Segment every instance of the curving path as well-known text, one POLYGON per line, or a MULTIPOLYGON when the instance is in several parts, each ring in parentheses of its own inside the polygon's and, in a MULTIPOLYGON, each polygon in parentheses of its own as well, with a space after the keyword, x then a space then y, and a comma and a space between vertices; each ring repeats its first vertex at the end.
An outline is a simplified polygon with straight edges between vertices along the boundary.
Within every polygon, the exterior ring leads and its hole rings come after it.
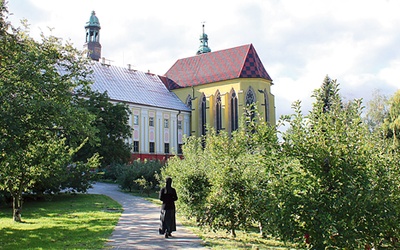
POLYGON ((166 238, 158 233, 160 207, 142 198, 133 196, 119 191, 118 185, 113 184, 97 183, 87 192, 93 194, 103 194, 110 197, 122 205, 124 210, 111 236, 106 245, 106 249, 191 249, 195 250, 200 249, 206 249, 203 245, 202 240, 183 227, 178 221, 177 224, 177 231, 173 233, 173 237, 166 238))

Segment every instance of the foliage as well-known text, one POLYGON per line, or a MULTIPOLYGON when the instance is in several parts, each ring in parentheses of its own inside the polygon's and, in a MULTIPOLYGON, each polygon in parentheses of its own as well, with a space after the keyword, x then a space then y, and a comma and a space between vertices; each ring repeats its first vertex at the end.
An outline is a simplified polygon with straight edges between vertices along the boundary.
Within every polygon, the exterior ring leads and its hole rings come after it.
POLYGON ((51 197, 51 201, 46 196, 40 200, 27 200, 25 203, 24 214, 26 223, 14 223, 9 218, 9 211, 7 207, 0 207, 0 240, 1 244, 0 248, 5 250, 20 249, 103 249, 106 241, 110 236, 121 215, 122 209, 121 205, 112 199, 103 195, 95 195, 79 194, 75 195, 65 194, 51 197))
POLYGON ((379 90, 377 90, 373 92, 373 98, 367 103, 364 121, 368 126, 371 132, 372 131, 377 131, 379 132, 384 122, 384 121, 388 114, 388 98, 384 95, 380 94, 379 90))
POLYGON ((285 232, 287 238, 293 237, 299 239, 303 236, 307 237, 308 246, 313 249, 324 249, 343 248, 360 249, 367 245, 380 246, 384 237, 393 238, 399 237, 399 214, 398 205, 396 201, 399 197, 399 184, 397 179, 399 166, 392 152, 385 141, 371 134, 367 126, 362 123, 361 114, 362 109, 360 101, 354 100, 344 106, 338 94, 337 84, 328 99, 332 100, 327 111, 325 102, 317 97, 326 92, 324 86, 314 92, 314 96, 317 100, 308 116, 302 116, 299 102, 294 104, 295 113, 289 120, 291 130, 283 136, 284 140, 283 148, 286 157, 296 158, 301 168, 295 179, 295 183, 300 183, 299 190, 293 189, 293 184, 284 185, 281 190, 287 189, 293 191, 278 197, 284 205, 283 209, 289 212, 286 217, 293 226, 292 232, 285 232))
POLYGON ((105 172, 105 176, 109 176, 111 175, 106 173, 111 172, 116 177, 116 181, 122 189, 131 191, 134 190, 139 190, 143 187, 135 180, 141 179, 145 179, 148 184, 152 183, 150 189, 155 189, 158 182, 157 177, 156 177, 160 172, 162 165, 161 161, 152 160, 148 160, 142 161, 139 159, 134 161, 130 164, 116 164, 106 168, 105 172))
POLYGON ((142 177, 135 180, 133 181, 139 186, 141 193, 146 193, 149 198, 151 191, 153 188, 154 187, 153 182, 146 180, 143 175, 142 177))
POLYGON ((249 229, 255 221, 262 222, 265 218, 268 203, 265 202, 268 190, 268 182, 265 178, 266 174, 276 162, 273 155, 276 155, 277 143, 276 130, 259 119, 252 119, 258 114, 256 109, 249 107, 246 111, 247 115, 243 117, 240 129, 230 135, 222 131, 217 133, 211 129, 205 138, 188 138, 183 148, 184 160, 176 157, 169 160, 167 166, 162 171, 162 176, 171 176, 178 193, 178 206, 189 217, 194 217, 199 225, 209 227, 215 230, 221 229, 229 231, 234 237, 238 229, 249 229), (256 211, 263 211, 261 215, 256 211))
POLYGON ((90 166, 94 166, 99 164, 99 159, 97 154, 89 159, 90 163, 78 162, 72 163, 65 167, 60 168, 56 169, 47 175, 39 177, 35 184, 28 190, 31 194, 35 194, 41 196, 45 194, 56 194, 62 192, 86 192, 90 188, 92 183, 95 179, 96 175, 94 175, 94 170, 87 167, 90 166))
MULTIPOLYGON (((57 173, 71 163, 72 157, 94 132, 92 125, 93 116, 78 105, 79 95, 83 95, 88 92, 90 82, 85 80, 88 73, 87 66, 87 60, 72 47, 70 43, 63 44, 61 40, 53 36, 46 37, 42 35, 40 43, 29 37, 28 27, 25 21, 25 30, 15 28, 6 21, 7 11, 1 4, 0 29, 0 156, 0 189, 6 189, 13 196, 14 214, 14 220, 19 221, 22 204, 22 193, 27 191, 31 188, 42 178, 50 177, 52 173, 57 173)), ((86 168, 96 167, 96 160, 91 160, 92 166, 85 164, 86 168)))
POLYGON ((202 137, 189 137, 183 146, 182 151, 183 149, 184 160, 177 156, 173 157, 168 160, 168 165, 162 171, 163 178, 159 178, 163 180, 170 175, 173 179, 173 184, 177 190, 178 198, 177 204, 182 212, 190 217, 193 217, 199 220, 206 204, 206 198, 210 191, 210 184, 207 173, 208 165, 207 157, 203 154, 202 141, 202 137))
POLYGON ((400 146, 400 141, 399 143, 400 137, 400 90, 399 90, 390 98, 389 103, 389 110, 383 126, 385 136, 392 139, 393 140, 393 144, 396 148, 400 146))
POLYGON ((101 166, 107 166, 114 163, 120 164, 127 163, 131 155, 130 149, 131 149, 127 141, 131 135, 131 129, 128 123, 130 111, 127 105, 122 103, 112 103, 106 92, 102 93, 95 92, 93 93, 88 93, 85 98, 80 99, 80 105, 96 117, 94 122, 92 124, 97 130, 95 136, 78 151, 75 157, 76 160, 84 161, 86 159, 91 157, 97 153, 101 158, 101 166))
POLYGON ((333 105, 337 102, 341 102, 340 97, 338 93, 339 89, 336 80, 332 80, 327 74, 323 82, 321 87, 318 91, 314 92, 314 96, 316 99, 316 103, 319 103, 323 113, 328 112, 330 111, 333 105))
POLYGON ((229 135, 223 132, 215 133, 211 128, 205 138, 188 138, 183 148, 184 159, 176 157, 169 160, 166 167, 162 169, 162 176, 172 176, 179 197, 178 209, 188 217, 192 217, 200 225, 215 230, 223 230, 230 231, 234 237, 236 229, 251 230, 256 223, 265 234, 312 249, 362 249, 370 247, 380 248, 384 246, 398 247, 396 242, 400 235, 399 203, 400 193, 398 148, 393 148, 391 144, 376 133, 372 133, 366 124, 362 122, 362 104, 360 100, 354 100, 344 104, 339 94, 339 83, 326 77, 320 89, 315 90, 313 96, 316 100, 310 113, 306 115, 302 115, 300 101, 293 104, 294 114, 284 117, 280 122, 289 124, 290 128, 282 134, 283 142, 279 145, 276 138, 275 129, 260 121, 250 119, 254 109, 247 110, 239 130, 229 135))

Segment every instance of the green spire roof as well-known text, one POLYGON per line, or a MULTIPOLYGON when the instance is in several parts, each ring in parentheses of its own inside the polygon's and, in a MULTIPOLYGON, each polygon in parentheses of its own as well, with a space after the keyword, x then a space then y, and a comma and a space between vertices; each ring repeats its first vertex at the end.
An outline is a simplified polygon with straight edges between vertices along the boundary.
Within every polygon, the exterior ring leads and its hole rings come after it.
POLYGON ((94 26, 99 27, 100 29, 100 24, 99 20, 96 15, 95 11, 92 11, 89 21, 87 22, 85 27, 94 26))
POLYGON ((198 54, 197 55, 206 53, 211 52, 211 50, 208 46, 208 37, 206 33, 205 35, 204 28, 205 25, 204 24, 202 25, 203 29, 203 33, 200 37, 200 45, 198 50, 196 54, 198 54))

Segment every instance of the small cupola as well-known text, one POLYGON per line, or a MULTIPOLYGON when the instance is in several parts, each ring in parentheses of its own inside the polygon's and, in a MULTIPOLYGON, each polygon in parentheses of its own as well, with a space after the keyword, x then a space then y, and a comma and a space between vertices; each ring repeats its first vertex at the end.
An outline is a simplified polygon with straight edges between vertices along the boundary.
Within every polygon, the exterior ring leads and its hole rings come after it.
POLYGON ((211 50, 208 46, 208 37, 206 33, 205 35, 205 28, 204 22, 202 26, 203 31, 202 36, 201 34, 199 41, 200 39, 200 45, 198 50, 196 54, 198 55, 206 53, 211 52, 211 50))

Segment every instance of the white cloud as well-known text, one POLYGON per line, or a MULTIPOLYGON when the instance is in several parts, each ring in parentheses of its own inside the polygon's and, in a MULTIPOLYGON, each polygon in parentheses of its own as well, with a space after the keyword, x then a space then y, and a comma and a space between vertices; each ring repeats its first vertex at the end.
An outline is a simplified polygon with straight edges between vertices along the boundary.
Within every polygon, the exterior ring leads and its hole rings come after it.
POLYGON ((389 67, 383 69, 379 72, 378 76, 389 85, 390 85, 397 88, 398 89, 400 89, 400 59, 398 60, 394 60, 389 63, 389 67))
POLYGON ((82 48, 84 41, 84 25, 89 19, 91 11, 95 10, 102 27, 100 40, 103 46, 102 54, 118 66, 126 66, 129 62, 135 68, 160 74, 165 73, 177 59, 194 55, 198 47, 201 30, 201 22, 205 21, 210 47, 214 51, 245 44, 252 43, 274 82, 272 90, 276 97, 276 107, 278 116, 289 112, 292 101, 301 100, 304 107, 309 108, 313 100, 310 97, 314 89, 320 86, 326 74, 335 79, 341 84, 342 95, 351 98, 364 98, 368 99, 374 89, 380 89, 389 96, 400 86, 400 52, 397 47, 400 42, 400 16, 397 12, 400 8, 400 1, 390 0, 301 0, 245 0, 219 1, 205 0, 196 2, 184 0, 156 0, 140 1, 118 0, 111 2, 107 0, 75 0, 65 1, 43 0, 9 0, 9 10, 15 14, 12 20, 15 25, 20 18, 27 18, 31 25, 32 35, 37 38, 41 30, 46 31, 46 27, 54 27, 53 34, 66 39, 70 38, 77 48, 82 48))

